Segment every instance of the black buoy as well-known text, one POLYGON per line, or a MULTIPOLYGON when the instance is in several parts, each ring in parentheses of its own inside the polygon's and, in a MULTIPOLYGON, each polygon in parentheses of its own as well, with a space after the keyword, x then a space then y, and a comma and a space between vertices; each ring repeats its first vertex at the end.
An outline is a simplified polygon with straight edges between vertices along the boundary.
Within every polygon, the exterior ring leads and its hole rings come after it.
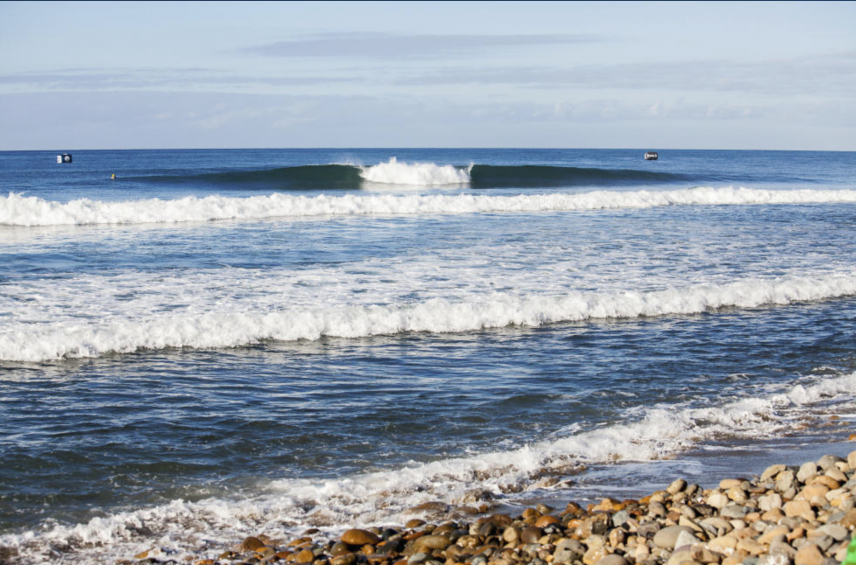
POLYGON ((658 153, 656 152, 646 152, 644 156, 645 161, 646 160, 658 160, 658 153))
POLYGON ((66 163, 71 163, 73 162, 71 153, 64 153, 66 154, 57 155, 57 163, 61 164, 66 163))

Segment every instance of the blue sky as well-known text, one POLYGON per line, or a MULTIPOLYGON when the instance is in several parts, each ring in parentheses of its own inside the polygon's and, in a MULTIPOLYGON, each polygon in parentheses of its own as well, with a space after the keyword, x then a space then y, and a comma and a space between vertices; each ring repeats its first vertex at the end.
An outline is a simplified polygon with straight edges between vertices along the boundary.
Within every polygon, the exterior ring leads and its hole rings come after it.
POLYGON ((856 150, 856 3, 358 3, 99 3, 0 2, 0 150, 39 149, 207 147, 590 147, 856 150))

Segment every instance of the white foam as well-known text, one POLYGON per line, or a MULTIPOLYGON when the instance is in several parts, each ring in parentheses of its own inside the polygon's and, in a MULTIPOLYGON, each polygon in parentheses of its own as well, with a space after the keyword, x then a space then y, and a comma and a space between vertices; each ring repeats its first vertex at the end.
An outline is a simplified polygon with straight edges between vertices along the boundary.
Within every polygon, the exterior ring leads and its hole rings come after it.
POLYGON ((151 199, 121 202, 112 202, 83 199, 62 203, 14 193, 0 199, 0 225, 27 226, 162 223, 193 222, 223 220, 254 220, 279 217, 402 215, 491 213, 533 213, 550 211, 599 210, 630 208, 646 208, 676 205, 746 205, 834 203, 856 203, 856 190, 766 190, 728 187, 724 188, 699 187, 672 191, 599 191, 577 194, 554 193, 550 194, 507 196, 477 195, 380 195, 306 196, 279 194, 241 198, 214 196, 199 198, 191 196, 173 200, 151 199))
POLYGON ((360 176, 365 180, 372 183, 396 185, 417 186, 433 186, 460 185, 468 183, 470 179, 468 170, 463 170, 450 165, 438 165, 434 163, 411 163, 399 162, 393 156, 388 162, 370 166, 360 166, 360 176))
POLYGON ((0 546, 16 548, 35 563, 53 547, 75 548, 63 556, 66 563, 86 563, 97 559, 111 562, 157 546, 156 554, 176 556, 185 551, 203 552, 215 558, 226 543, 233 543, 248 535, 266 534, 279 538, 287 531, 294 534, 309 525, 320 525, 332 531, 345 527, 401 523, 412 516, 407 509, 424 502, 439 501, 454 505, 471 502, 474 490, 503 496, 510 490, 539 488, 538 479, 552 471, 562 474, 575 465, 621 461, 649 461, 668 457, 710 439, 725 435, 757 439, 790 430, 792 420, 820 402, 835 406, 837 410, 852 409, 856 373, 824 379, 797 379, 781 392, 768 390, 748 399, 700 408, 689 405, 644 407, 623 415, 619 423, 513 449, 410 465, 395 469, 328 480, 283 479, 271 482, 261 493, 248 493, 233 500, 215 498, 194 502, 178 500, 161 506, 118 513, 73 526, 55 525, 36 531, 0 536, 0 546))
MULTIPOLYGON (((856 273, 848 272, 815 277, 794 277, 771 280, 749 279, 722 284, 699 284, 653 291, 597 292, 568 292, 559 295, 494 293, 486 296, 477 292, 454 302, 440 297, 409 304, 360 305, 318 304, 302 308, 289 308, 266 301, 259 303, 241 301, 227 302, 218 309, 204 309, 206 303, 217 301, 210 294, 202 304, 179 311, 165 307, 163 313, 131 316, 124 310, 105 318, 98 315, 63 317, 62 306, 27 311, 31 319, 20 319, 0 329, 0 361, 41 362, 66 358, 96 357, 111 352, 127 353, 141 350, 185 347, 204 348, 236 347, 272 340, 284 341, 317 340, 323 337, 354 338, 410 332, 460 332, 513 325, 535 327, 551 323, 600 319, 699 313, 725 307, 749 308, 856 295, 856 273)), ((17 311, 0 301, 0 310, 17 311)), ((17 302, 10 294, 9 303, 17 302)))

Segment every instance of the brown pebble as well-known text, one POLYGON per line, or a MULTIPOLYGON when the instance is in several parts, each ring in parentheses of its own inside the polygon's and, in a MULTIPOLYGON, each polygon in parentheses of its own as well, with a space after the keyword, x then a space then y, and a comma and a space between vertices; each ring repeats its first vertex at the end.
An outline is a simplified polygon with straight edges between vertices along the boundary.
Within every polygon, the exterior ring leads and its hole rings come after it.
POLYGON ((822 553, 816 544, 808 542, 801 546, 797 552, 794 561, 795 565, 822 565, 824 558, 822 553))
POLYGON ((413 549, 415 553, 424 552, 430 552, 430 550, 439 549, 444 549, 450 545, 450 541, 448 537, 439 535, 427 535, 419 538, 413 543, 413 549))
POLYGON ((542 533, 541 529, 535 526, 530 526, 521 531, 520 537, 521 541, 526 544, 532 544, 537 543, 540 538, 542 537, 542 533))
POLYGON ((561 524, 561 521, 557 518, 550 515, 546 515, 539 518, 534 524, 535 527, 540 528, 544 528, 550 525, 555 524, 561 524))
POLYGON ((332 559, 331 565, 353 565, 356 560, 356 556, 352 553, 345 554, 339 555, 332 559))
POLYGON ((250 536, 250 537, 245 538, 241 545, 242 551, 255 551, 260 548, 266 545, 259 539, 255 537, 250 536))
POLYGON ((315 556, 313 552, 308 549, 304 549, 297 554, 294 560, 298 563, 311 563, 315 560, 315 556))
POLYGON ((405 523, 405 528, 409 529, 413 529, 418 528, 422 526, 427 523, 423 520, 419 519, 412 519, 405 523))
POLYGON ((351 529, 342 534, 341 541, 347 544, 357 546, 362 546, 367 544, 372 545, 376 545, 381 539, 379 536, 369 531, 361 529, 351 529))

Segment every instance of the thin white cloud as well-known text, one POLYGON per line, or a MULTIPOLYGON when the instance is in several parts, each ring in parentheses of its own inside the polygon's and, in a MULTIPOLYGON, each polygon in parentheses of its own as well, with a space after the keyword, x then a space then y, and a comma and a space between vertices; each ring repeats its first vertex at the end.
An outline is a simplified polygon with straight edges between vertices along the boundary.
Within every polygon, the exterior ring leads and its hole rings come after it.
POLYGON ((520 67, 494 67, 450 68, 398 79, 399 84, 412 86, 439 85, 507 85, 545 89, 609 89, 626 90, 653 89, 674 91, 753 92, 783 96, 798 94, 833 95, 856 92, 856 52, 848 52, 810 56, 784 60, 756 61, 732 61, 716 60, 661 62, 634 64, 583 66, 572 68, 520 67))
POLYGON ((603 41, 602 37, 590 34, 486 35, 469 34, 451 35, 402 35, 383 33, 340 33, 308 36, 247 48, 244 52, 274 57, 330 57, 387 59, 436 58, 500 48, 517 48, 534 46, 588 43, 603 41))

